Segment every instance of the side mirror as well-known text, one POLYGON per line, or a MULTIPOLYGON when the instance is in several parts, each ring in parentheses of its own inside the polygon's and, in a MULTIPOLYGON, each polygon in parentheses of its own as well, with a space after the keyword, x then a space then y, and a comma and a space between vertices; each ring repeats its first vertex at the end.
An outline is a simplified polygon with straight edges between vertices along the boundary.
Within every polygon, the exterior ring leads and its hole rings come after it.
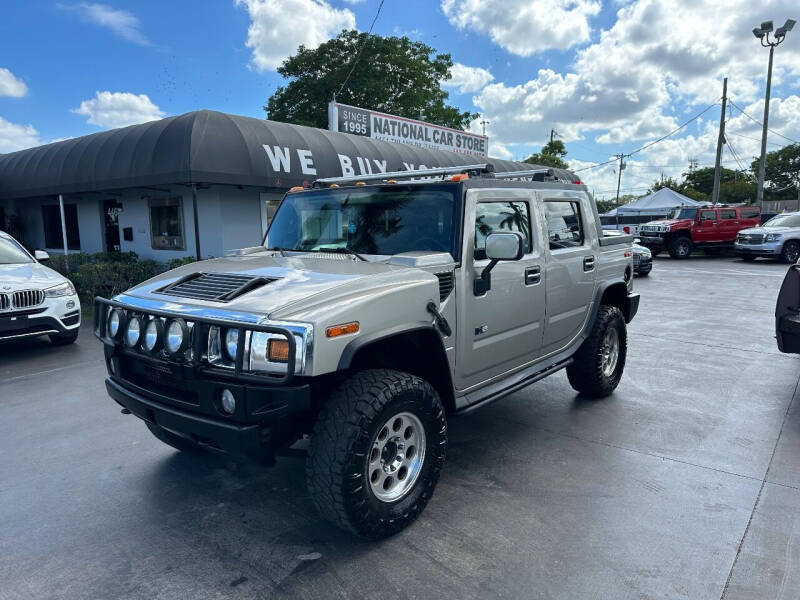
POLYGON ((474 281, 474 293, 477 297, 488 292, 491 287, 491 271, 497 263, 502 260, 508 261, 521 259, 525 251, 525 241, 522 235, 517 232, 510 232, 506 233, 492 233, 486 239, 486 255, 490 262, 483 270, 480 277, 474 281))
POLYGON ((50 259, 50 258, 49 254, 45 251, 36 249, 34 253, 34 258, 38 261, 46 261, 50 259))

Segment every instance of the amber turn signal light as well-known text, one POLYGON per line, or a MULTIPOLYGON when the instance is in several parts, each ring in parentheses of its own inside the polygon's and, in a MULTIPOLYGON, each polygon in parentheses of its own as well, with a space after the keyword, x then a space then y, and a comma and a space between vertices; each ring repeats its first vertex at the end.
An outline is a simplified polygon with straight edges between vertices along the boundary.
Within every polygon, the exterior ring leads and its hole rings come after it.
POLYGON ((451 177, 451 181, 456 182, 458 182, 469 179, 469 175, 467 174, 461 173, 463 174, 458 174, 454 175, 451 177))
POLYGON ((338 337, 344 335, 356 333, 359 331, 360 327, 358 322, 351 322, 343 324, 331 326, 326 329, 326 337, 331 338, 338 337))
POLYGON ((289 190, 290 193, 295 192, 302 191, 305 189, 301 186, 293 186, 295 187, 291 187, 289 190))
POLYGON ((277 339, 273 338, 268 341, 268 360, 272 362, 287 363, 289 359, 289 342, 285 339, 277 339))

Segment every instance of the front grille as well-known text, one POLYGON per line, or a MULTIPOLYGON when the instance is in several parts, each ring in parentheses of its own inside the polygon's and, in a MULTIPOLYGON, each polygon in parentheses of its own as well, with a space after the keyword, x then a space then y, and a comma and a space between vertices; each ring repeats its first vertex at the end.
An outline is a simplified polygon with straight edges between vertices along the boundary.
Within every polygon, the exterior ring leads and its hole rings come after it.
POLYGON ((14 308, 28 308, 44 303, 45 293, 41 290, 22 290, 20 291, 16 291, 12 294, 14 308))
POLYGON ((443 272, 441 273, 436 273, 436 276, 439 280, 439 286, 440 302, 443 302, 451 293, 454 287, 454 276, 453 272, 443 272))
POLYGON ((764 234, 739 234, 738 239, 739 243, 746 244, 762 244, 764 240, 764 234))
POLYGON ((7 310, 10 306, 10 302, 7 294, 0 294, 0 310, 7 310))
POLYGON ((194 273, 156 291, 162 294, 186 298, 220 302, 227 302, 235 298, 275 280, 276 279, 256 276, 220 273, 194 273))

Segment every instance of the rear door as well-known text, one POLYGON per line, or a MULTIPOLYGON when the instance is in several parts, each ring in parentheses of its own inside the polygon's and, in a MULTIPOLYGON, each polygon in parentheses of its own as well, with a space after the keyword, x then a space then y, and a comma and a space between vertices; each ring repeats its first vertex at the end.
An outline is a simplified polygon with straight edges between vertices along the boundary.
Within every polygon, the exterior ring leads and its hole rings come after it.
POLYGON ((558 193, 541 193, 544 200, 541 204, 546 221, 548 240, 546 278, 547 317, 545 326, 543 354, 548 354, 564 348, 582 331, 593 301, 596 280, 597 252, 596 229, 588 203, 581 193, 562 192, 558 193))
POLYGON ((519 189, 474 189, 467 192, 461 274, 459 279, 462 283, 458 299, 457 317, 459 334, 456 364, 456 388, 463 390, 488 380, 493 377, 535 360, 541 347, 545 314, 545 300, 543 243, 531 202, 534 191, 519 189), (485 240, 490 233, 510 231, 522 234, 526 241, 525 254, 519 261, 499 261, 491 272, 491 290, 477 297, 473 291, 473 283, 489 263, 485 255, 485 240))
POLYGON ((714 209, 700 209, 699 219, 692 235, 694 243, 708 243, 717 242, 721 240, 719 229, 719 218, 718 211, 714 209))
POLYGON ((732 242, 734 241, 739 230, 742 228, 740 224, 739 216, 735 208, 729 208, 727 209, 720 209, 719 214, 720 218, 719 223, 719 229, 721 241, 728 242, 732 242))

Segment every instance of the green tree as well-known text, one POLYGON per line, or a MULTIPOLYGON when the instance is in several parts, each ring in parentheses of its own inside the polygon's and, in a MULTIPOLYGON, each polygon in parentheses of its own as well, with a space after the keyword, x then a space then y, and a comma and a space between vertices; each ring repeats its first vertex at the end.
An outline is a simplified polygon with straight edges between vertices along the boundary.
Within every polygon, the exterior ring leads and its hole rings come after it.
MULTIPOLYGON (((714 167, 705 167, 690 171, 683 174, 683 181, 681 185, 681 189, 693 189, 711 199, 713 193, 714 171, 714 167)), ((730 182, 744 176, 733 170, 721 167, 720 176, 720 183, 730 182)))
POLYGON ((283 77, 290 80, 287 85, 279 87, 269 98, 264 108, 269 119, 323 128, 328 126, 328 104, 335 93, 337 101, 415 119, 422 118, 430 122, 463 130, 476 115, 445 104, 449 94, 441 88, 441 82, 451 78, 449 71, 453 64, 450 54, 439 54, 428 45, 411 40, 407 37, 386 37, 346 30, 313 50, 300 45, 296 54, 286 59, 278 71, 283 77), (363 45, 361 55, 346 86, 338 92, 351 69, 359 49, 363 45))
MULTIPOLYGON (((797 192, 796 185, 800 185, 800 144, 792 144, 766 154, 765 167, 765 190, 773 200, 796 197, 797 192)), ((751 165, 752 172, 757 176, 760 162, 756 158, 751 165)))
POLYGON ((568 169, 569 166, 564 159, 567 155, 567 151, 563 142, 559 140, 551 140, 543 146, 540 153, 534 153, 523 161, 532 164, 564 169, 568 169))
POLYGON ((722 203, 736 204, 743 203, 751 203, 755 200, 756 192, 756 186, 754 181, 749 177, 740 176, 738 179, 724 182, 720 184, 720 190, 719 201, 722 203))
POLYGON ((671 177, 663 177, 663 175, 660 179, 656 179, 653 183, 648 190, 648 193, 652 193, 664 188, 669 188, 673 190, 677 190, 681 187, 678 181, 671 177))

